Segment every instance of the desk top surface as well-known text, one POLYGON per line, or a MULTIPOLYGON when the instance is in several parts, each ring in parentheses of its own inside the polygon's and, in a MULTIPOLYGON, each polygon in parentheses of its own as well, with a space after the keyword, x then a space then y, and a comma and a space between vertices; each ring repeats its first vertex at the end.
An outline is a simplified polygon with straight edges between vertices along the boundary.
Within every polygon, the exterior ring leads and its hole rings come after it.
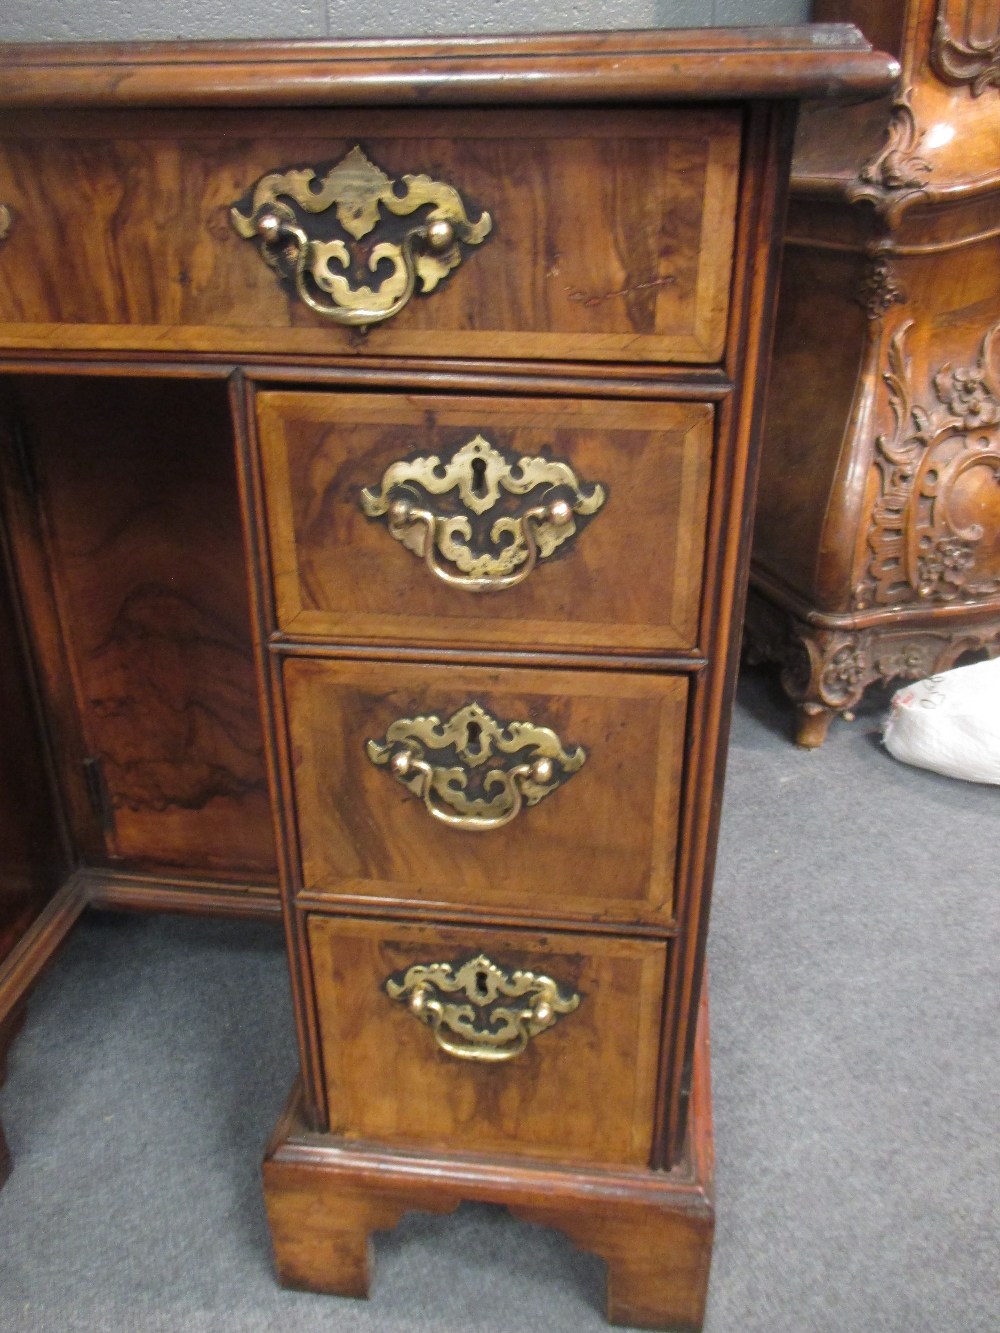
POLYGON ((793 27, 615 32, 511 37, 332 42, 295 41, 137 43, 133 44, 0 44, 0 106, 219 106, 346 105, 379 102, 384 105, 498 104, 605 101, 671 101, 761 98, 825 98, 863 100, 886 92, 900 71, 894 59, 876 51, 852 25, 818 24, 793 27))

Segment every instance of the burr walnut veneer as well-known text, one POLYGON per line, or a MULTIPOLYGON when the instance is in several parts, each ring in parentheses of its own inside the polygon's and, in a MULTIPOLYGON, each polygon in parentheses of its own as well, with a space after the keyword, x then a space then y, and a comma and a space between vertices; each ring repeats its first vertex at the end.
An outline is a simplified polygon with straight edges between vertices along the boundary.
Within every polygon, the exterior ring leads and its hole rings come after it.
POLYGON ((698 1327, 703 1313, 713 1219, 703 950, 741 612, 778 236, 796 104, 804 96, 867 97, 885 89, 894 67, 847 27, 404 43, 5 48, 0 51, 0 447, 5 578, 0 583, 0 1024, 7 1045, 26 989, 85 904, 277 915, 287 933, 302 1075, 268 1152, 263 1175, 279 1273, 287 1283, 354 1296, 367 1293, 369 1237, 411 1208, 446 1212, 463 1199, 490 1200, 568 1234, 608 1261, 610 1316, 636 1325, 698 1327))

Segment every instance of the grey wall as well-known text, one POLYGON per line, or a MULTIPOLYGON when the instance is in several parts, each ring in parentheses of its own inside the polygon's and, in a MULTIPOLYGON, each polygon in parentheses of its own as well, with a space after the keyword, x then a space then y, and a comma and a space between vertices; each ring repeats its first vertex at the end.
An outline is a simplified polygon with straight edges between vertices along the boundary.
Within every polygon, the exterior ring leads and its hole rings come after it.
POLYGON ((523 0, 366 0, 0 0, 0 39, 12 41, 126 40, 130 39, 397 36, 618 29, 660 27, 727 26, 793 23, 807 20, 811 0, 619 0, 611 4, 597 0, 552 0, 547 6, 523 0))

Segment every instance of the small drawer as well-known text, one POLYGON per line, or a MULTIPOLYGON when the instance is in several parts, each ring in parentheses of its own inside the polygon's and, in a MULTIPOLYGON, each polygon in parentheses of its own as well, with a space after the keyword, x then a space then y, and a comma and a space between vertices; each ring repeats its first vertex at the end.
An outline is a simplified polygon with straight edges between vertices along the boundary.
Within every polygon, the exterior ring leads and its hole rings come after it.
POLYGON ((647 1166, 651 1152, 661 1013, 667 945, 660 941, 495 929, 453 928, 310 915, 308 935, 331 1133, 393 1145, 623 1165, 647 1166))
POLYGON ((313 392, 264 392, 257 399, 278 626, 290 636, 444 646, 648 650, 691 649, 697 641, 713 431, 713 409, 707 404, 590 401, 313 392))
POLYGON ((284 667, 302 886, 307 894, 422 904, 453 905, 539 918, 667 924, 672 918, 687 685, 680 677, 517 669, 459 668, 293 658, 284 667))
POLYGON ((742 124, 739 109, 681 107, 530 112, 494 109, 218 111, 212 117, 176 111, 130 125, 127 138, 107 113, 79 111, 0 117, 0 196, 14 220, 0 252, 0 337, 48 348, 78 344, 83 325, 108 348, 301 355, 340 353, 565 360, 718 363, 727 329, 742 124))

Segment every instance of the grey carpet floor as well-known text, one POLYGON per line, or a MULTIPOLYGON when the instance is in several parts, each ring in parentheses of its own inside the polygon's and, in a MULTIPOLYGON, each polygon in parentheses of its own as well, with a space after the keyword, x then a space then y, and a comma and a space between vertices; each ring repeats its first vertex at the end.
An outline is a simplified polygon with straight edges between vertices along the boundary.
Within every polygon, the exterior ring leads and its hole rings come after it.
MULTIPOLYGON (((898 766, 879 746, 874 712, 836 728, 817 755, 796 750, 771 676, 753 672, 743 679, 735 722, 710 942, 716 1131, 718 1224, 707 1333, 983 1333, 1000 1329, 1000 1078, 997 1049, 1000 949, 999 793, 898 766)), ((0 1103, 17 1167, 0 1197, 0 1330, 26 1333, 295 1330, 300 1333, 594 1333, 601 1328, 602 1266, 558 1235, 515 1222, 500 1210, 471 1206, 444 1220, 412 1215, 377 1243, 377 1282, 368 1304, 282 1291, 273 1280, 258 1178, 258 1157, 294 1076, 289 999, 278 931, 263 925, 190 919, 92 915, 82 924, 34 994, 0 1103)))

